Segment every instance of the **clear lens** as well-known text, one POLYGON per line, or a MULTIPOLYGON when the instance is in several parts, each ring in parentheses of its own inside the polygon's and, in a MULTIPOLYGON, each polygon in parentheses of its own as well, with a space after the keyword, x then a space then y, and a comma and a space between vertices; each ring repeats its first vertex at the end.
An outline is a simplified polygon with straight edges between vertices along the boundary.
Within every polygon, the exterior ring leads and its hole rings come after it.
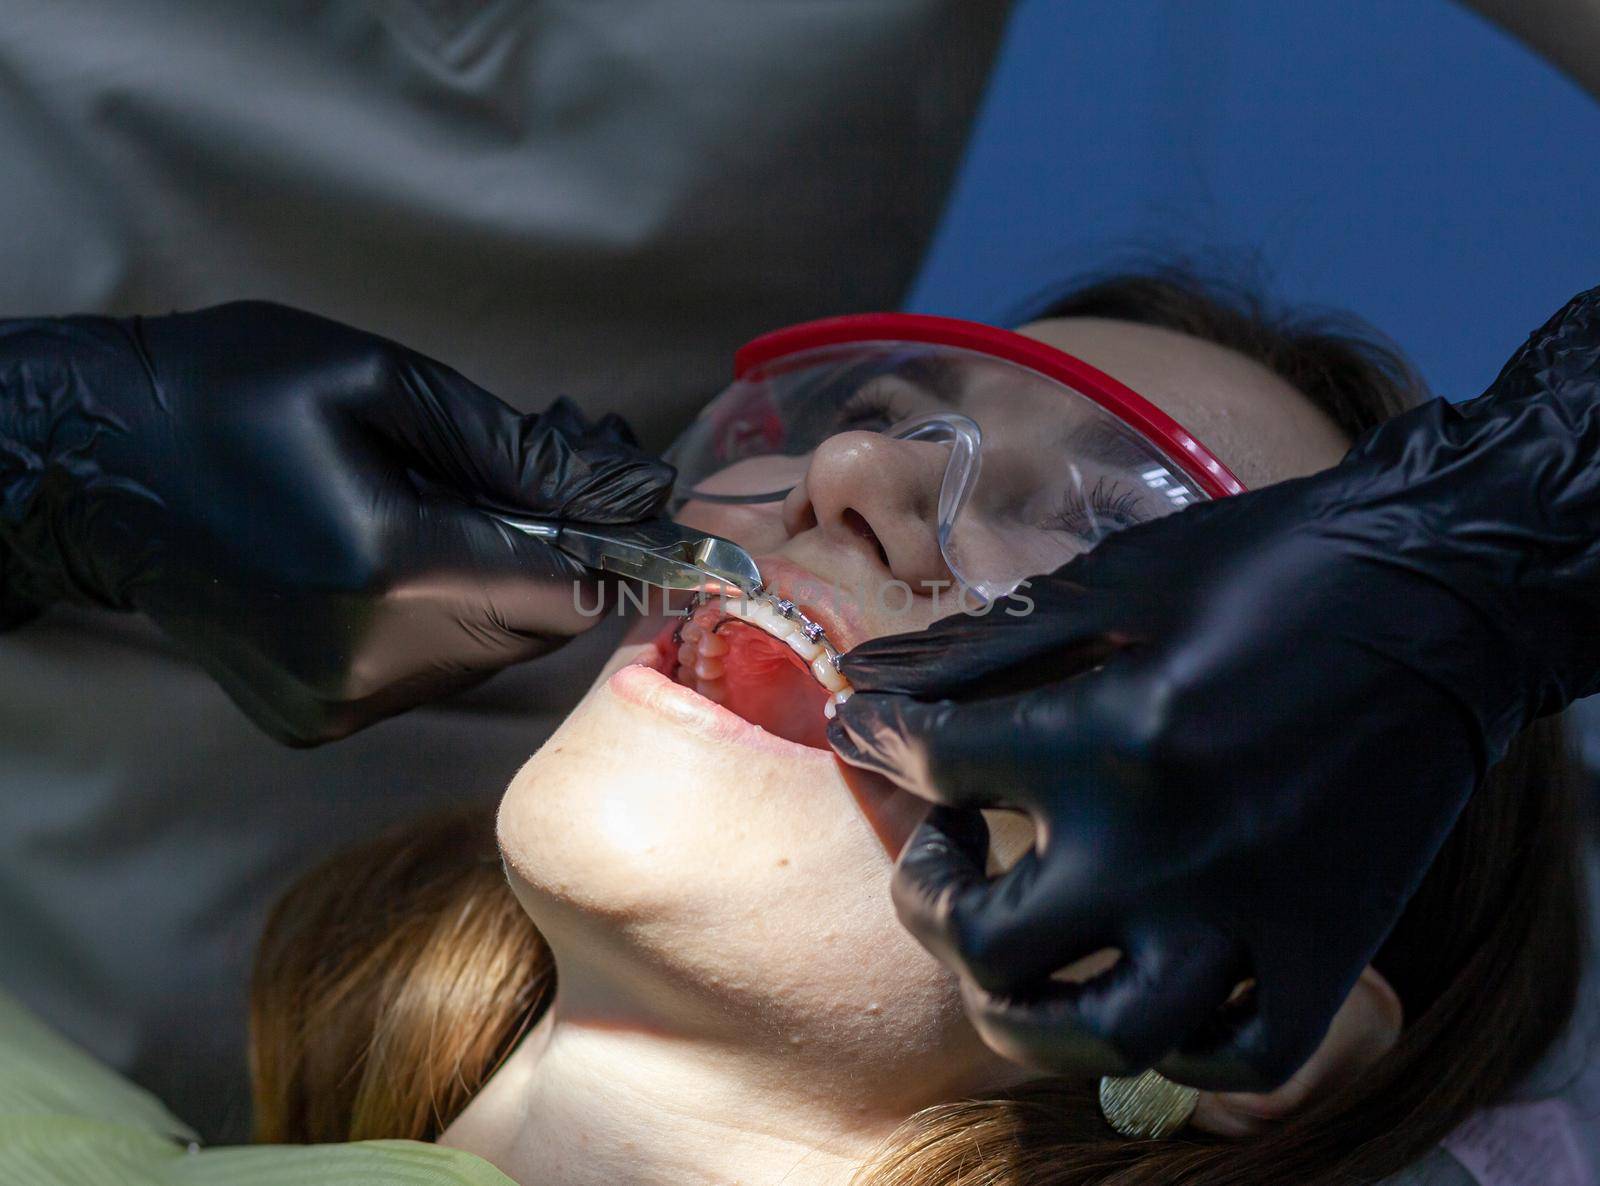
POLYGON ((684 499, 737 504, 776 501, 783 499, 805 476, 810 453, 798 457, 776 454, 765 454, 743 459, 706 477, 685 493, 684 499))
POLYGON ((939 544, 953 580, 980 599, 993 600, 1015 589, 1024 578, 1055 569, 1117 529, 1170 513, 1206 496, 1199 486, 1140 433, 1076 389, 1008 360, 961 348, 896 342, 866 342, 801 351, 732 386, 712 402, 667 455, 680 471, 678 499, 743 503, 781 500, 804 476, 815 448, 835 433, 872 430, 906 442, 934 442, 951 450, 937 501, 939 544))

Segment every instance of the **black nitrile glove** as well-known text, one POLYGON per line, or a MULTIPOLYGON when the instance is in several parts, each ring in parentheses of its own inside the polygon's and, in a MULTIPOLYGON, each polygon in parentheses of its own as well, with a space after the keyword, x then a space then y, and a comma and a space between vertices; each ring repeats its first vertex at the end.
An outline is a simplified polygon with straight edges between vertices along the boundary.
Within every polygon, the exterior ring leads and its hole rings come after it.
POLYGON ((1003 1055, 1041 1068, 1123 1074, 1152 1065, 1196 1087, 1258 1091, 1280 1084, 1312 1054, 1349 987, 1380 947, 1483 774, 1527 723, 1600 688, 1600 288, 1578 297, 1529 340, 1482 398, 1462 407, 1432 402, 1367 433, 1339 467, 1126 530, 1024 591, 1037 605, 1029 616, 947 617, 926 632, 871 641, 844 657, 842 668, 858 690, 829 731, 840 754, 941 805, 901 854, 894 891, 902 919, 927 946, 961 972, 971 1014, 987 1041, 1003 1055), (994 882, 982 874, 986 837, 976 806, 1021 807, 1038 825, 1036 850, 994 882), (1125 953, 1118 966, 1080 986, 1049 980, 1053 971, 1108 946, 1125 953), (1222 1009, 1234 986, 1253 976, 1254 992, 1222 1009))
POLYGON ((291 745, 328 741, 545 651, 596 620, 580 612, 573 586, 585 570, 545 544, 498 524, 469 503, 547 517, 621 523, 655 515, 670 492, 672 469, 638 450, 625 426, 613 416, 591 427, 564 401, 542 415, 524 417, 450 369, 388 340, 289 308, 252 301, 159 318, 80 318, 0 321, 0 627, 59 600, 145 613, 198 660, 259 726, 291 745))

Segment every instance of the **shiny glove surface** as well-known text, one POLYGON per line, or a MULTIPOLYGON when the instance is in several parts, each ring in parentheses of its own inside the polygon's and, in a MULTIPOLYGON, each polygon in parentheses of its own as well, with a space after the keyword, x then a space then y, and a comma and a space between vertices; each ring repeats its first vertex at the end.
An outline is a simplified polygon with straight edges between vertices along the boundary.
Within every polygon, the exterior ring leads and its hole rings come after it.
POLYGON ((1482 776, 1523 726, 1600 686, 1600 289, 1579 296, 1529 339, 1482 398, 1456 407, 1437 400, 1367 433, 1338 467, 1125 530, 1026 590, 1033 612, 948 617, 923 633, 869 641, 842 659, 856 691, 829 730, 838 753, 939 804, 901 853, 893 892, 902 919, 927 947, 959 971, 973 1021, 1000 1054, 1042 1069, 1124 1074, 1152 1065, 1193 1086, 1258 1092, 1284 1082, 1312 1053, 1348 990, 1381 945, 1482 776), (1034 850, 996 879, 984 876, 986 834, 978 806, 1026 810, 1038 828, 1034 850), (1106 947, 1123 953, 1115 967, 1079 984, 1050 979, 1056 970, 1106 947))
POLYGON ((291 745, 322 742, 480 680, 501 667, 538 655, 597 620, 579 612, 573 582, 588 579, 583 568, 546 545, 498 524, 469 503, 533 515, 608 523, 655 515, 670 491, 672 469, 638 450, 624 424, 612 416, 591 426, 564 400, 542 415, 522 416, 447 367, 374 335, 282 306, 249 302, 158 318, 81 317, 0 322, 0 625, 14 625, 57 600, 145 613, 198 660, 258 725, 291 745))

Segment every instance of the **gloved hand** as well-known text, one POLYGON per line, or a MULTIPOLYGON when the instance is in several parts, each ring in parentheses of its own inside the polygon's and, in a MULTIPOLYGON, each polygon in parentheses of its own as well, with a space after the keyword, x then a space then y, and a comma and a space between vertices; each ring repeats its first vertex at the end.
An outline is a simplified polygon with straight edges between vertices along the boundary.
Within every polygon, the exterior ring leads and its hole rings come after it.
POLYGON ((259 726, 291 745, 328 741, 545 651, 596 620, 579 612, 572 584, 585 570, 545 544, 502 526, 468 504, 591 522, 627 522, 656 514, 670 491, 672 468, 638 450, 623 422, 611 417, 589 427, 570 404, 559 402, 543 415, 524 417, 448 368, 385 339, 289 308, 253 301, 164 317, 121 320, 93 317, 0 322, 0 625, 59 600, 144 612, 197 659, 259 726))
POLYGON ((1462 407, 1432 402, 1367 433, 1339 467, 1125 530, 1024 591, 1037 605, 1028 616, 947 617, 925 633, 870 641, 842 659, 856 692, 829 730, 838 753, 941 805, 901 853, 893 893, 904 923, 962 976, 970 1012, 989 1045, 1016 1062, 1123 1075, 1150 1065, 1194 1086, 1258 1092, 1281 1083, 1311 1054, 1348 990, 1384 940, 1481 777, 1526 723, 1600 687, 1600 288, 1579 296, 1530 339, 1483 397, 1462 407), (1021 807, 1038 825, 1036 849, 994 882, 984 877, 985 830, 977 806, 1021 807), (1114 968, 1078 986, 1049 979, 1068 963, 1108 946, 1125 954, 1114 968), (1255 988, 1224 1006, 1246 977, 1255 988))

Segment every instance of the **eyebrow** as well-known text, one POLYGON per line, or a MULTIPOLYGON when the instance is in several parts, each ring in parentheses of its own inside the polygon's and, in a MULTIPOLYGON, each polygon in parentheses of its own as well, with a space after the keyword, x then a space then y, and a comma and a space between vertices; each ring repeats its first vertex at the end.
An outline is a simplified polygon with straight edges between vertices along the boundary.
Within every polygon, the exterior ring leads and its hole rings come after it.
POLYGON ((1097 455, 1115 463, 1132 467, 1150 465, 1153 453, 1171 467, 1159 450, 1136 441, 1128 430, 1115 423, 1097 417, 1090 420, 1069 424, 1058 435, 1054 444, 1055 450, 1065 453, 1093 448, 1097 455))
POLYGON ((959 408, 964 391, 960 373, 955 360, 942 357, 914 354, 906 359, 897 373, 902 378, 926 391, 935 397, 959 408))

